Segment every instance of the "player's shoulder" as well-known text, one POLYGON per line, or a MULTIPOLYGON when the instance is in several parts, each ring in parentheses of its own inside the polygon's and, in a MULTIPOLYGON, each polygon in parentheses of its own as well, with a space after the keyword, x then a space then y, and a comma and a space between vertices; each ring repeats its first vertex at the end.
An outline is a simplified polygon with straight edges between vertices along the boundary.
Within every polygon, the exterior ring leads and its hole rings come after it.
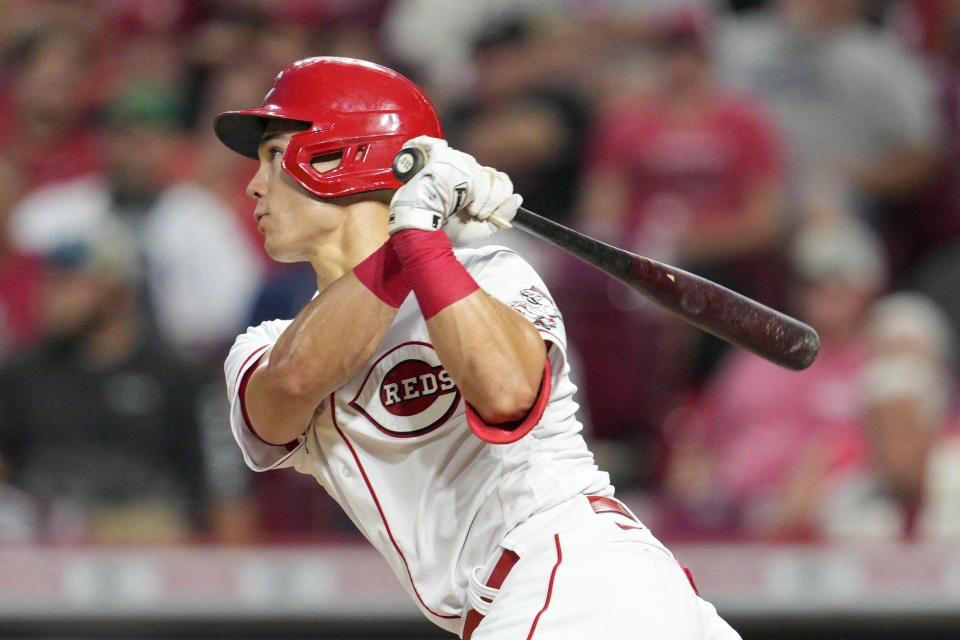
MULTIPOLYGON (((239 380, 239 373, 260 354, 265 353, 267 349, 273 345, 292 320, 269 320, 248 328, 236 337, 224 360, 224 370, 229 386, 239 380)), ((230 386, 231 395, 236 387, 230 386)))
POLYGON ((274 319, 260 322, 257 324, 248 326, 245 331, 237 336, 236 340, 240 341, 246 338, 252 337, 269 336, 278 336, 292 323, 292 319, 274 319))
POLYGON ((248 351, 257 349, 265 345, 273 345, 292 320, 278 319, 265 321, 256 325, 248 326, 244 332, 237 335, 230 349, 228 359, 248 351))

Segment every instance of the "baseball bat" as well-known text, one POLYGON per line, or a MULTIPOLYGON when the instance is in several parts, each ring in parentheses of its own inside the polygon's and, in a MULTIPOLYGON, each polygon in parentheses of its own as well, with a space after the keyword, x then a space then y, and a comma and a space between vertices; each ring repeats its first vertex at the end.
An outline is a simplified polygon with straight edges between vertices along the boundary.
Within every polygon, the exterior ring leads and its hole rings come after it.
MULTIPOLYGON (((608 244, 520 207, 512 221, 513 225, 547 242, 596 268, 648 298, 685 321, 710 334, 786 368, 799 371, 811 365, 819 352, 820 341, 817 332, 807 324, 703 277, 608 244)), ((423 152, 416 148, 405 148, 398 153, 393 164, 393 171, 398 180, 405 182, 422 169, 426 159, 423 152)))

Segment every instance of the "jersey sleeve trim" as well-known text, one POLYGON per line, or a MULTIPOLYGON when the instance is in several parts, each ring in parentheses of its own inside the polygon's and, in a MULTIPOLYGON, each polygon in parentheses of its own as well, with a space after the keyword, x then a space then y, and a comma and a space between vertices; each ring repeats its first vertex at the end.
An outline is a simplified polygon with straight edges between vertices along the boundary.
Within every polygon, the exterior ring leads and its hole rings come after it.
POLYGON ((493 444, 508 444, 519 440, 532 430, 540 422, 549 400, 552 386, 551 377, 551 366, 548 358, 546 361, 539 391, 537 397, 526 417, 519 421, 497 424, 489 424, 476 412, 470 404, 466 402, 466 416, 472 432, 483 441, 493 444))
POLYGON ((245 396, 247 385, 252 374, 259 366, 263 353, 267 346, 264 346, 259 349, 249 356, 244 365, 256 356, 258 360, 255 362, 244 371, 239 382, 238 391, 238 398, 245 425, 251 434, 255 436, 260 442, 270 446, 283 446, 289 451, 293 451, 299 443, 296 439, 289 442, 283 445, 278 445, 267 441, 262 438, 253 427, 247 411, 245 400, 245 396))

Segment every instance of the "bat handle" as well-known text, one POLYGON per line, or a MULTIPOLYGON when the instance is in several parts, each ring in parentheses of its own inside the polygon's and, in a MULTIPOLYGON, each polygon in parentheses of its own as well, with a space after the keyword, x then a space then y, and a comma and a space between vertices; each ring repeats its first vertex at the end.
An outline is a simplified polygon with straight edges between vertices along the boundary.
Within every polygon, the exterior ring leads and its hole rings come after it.
POLYGON ((422 150, 416 147, 405 147, 398 152, 395 157, 392 166, 392 171, 395 177, 402 183, 408 182, 411 178, 422 170, 426 164, 427 158, 426 153, 422 150))

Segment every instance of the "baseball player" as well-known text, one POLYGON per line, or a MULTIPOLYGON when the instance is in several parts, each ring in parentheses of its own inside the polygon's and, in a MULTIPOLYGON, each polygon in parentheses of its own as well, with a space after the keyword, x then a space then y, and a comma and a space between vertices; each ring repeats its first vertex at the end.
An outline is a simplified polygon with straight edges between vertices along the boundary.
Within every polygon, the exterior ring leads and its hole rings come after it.
POLYGON ((425 617, 465 639, 544 638, 595 638, 722 639, 739 637, 696 592, 684 569, 629 509, 616 499, 607 474, 597 468, 580 432, 567 360, 563 321, 539 275, 517 254, 502 247, 467 248, 509 225, 521 201, 508 177, 447 146, 433 105, 413 83, 389 69, 359 60, 320 57, 300 60, 280 72, 260 108, 222 113, 215 121, 216 134, 230 149, 260 161, 247 189, 267 253, 278 262, 309 261, 316 271, 319 292, 293 320, 274 320, 250 328, 236 339, 225 363, 233 433, 249 466, 258 471, 287 467, 314 476, 385 558, 425 617), (406 143, 426 152, 427 165, 404 186, 391 173, 393 158, 406 143))

